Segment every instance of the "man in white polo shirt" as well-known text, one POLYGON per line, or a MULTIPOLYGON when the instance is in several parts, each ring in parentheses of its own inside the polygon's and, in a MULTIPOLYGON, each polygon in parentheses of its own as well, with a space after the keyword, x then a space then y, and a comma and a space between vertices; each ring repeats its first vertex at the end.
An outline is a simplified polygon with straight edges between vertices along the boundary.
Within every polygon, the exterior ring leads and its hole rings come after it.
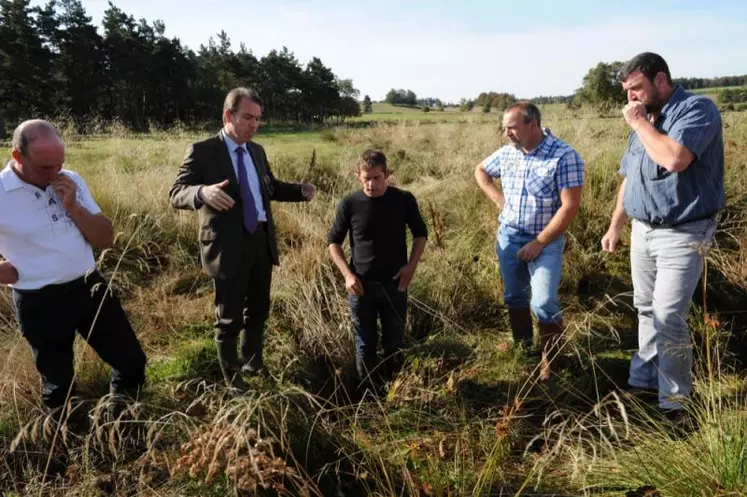
POLYGON ((145 355, 116 296, 109 291, 107 283, 97 270, 92 247, 107 248, 113 245, 114 234, 112 223, 102 214, 80 174, 62 168, 65 158, 64 142, 54 126, 44 120, 31 120, 19 125, 12 138, 12 159, 0 173, 0 255, 5 260, 0 263, 0 284, 10 285, 21 332, 32 348, 36 366, 41 376, 43 402, 51 409, 63 405, 69 393, 74 394, 73 345, 76 331, 81 334, 103 360, 112 367, 111 391, 118 394, 135 395, 144 382, 145 355))

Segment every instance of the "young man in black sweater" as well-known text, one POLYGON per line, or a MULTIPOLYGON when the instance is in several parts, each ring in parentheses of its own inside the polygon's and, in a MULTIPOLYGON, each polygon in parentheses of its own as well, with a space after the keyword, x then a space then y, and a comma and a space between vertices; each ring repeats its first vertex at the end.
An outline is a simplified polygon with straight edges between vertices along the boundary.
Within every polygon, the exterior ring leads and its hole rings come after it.
POLYGON ((386 184, 389 176, 385 154, 376 150, 366 150, 358 160, 357 173, 363 189, 346 196, 338 205, 335 222, 328 236, 329 249, 333 260, 344 276, 356 338, 356 366, 360 381, 375 385, 377 378, 391 379, 401 364, 401 353, 407 309, 407 290, 426 245, 427 230, 415 198, 411 193, 386 184), (380 317, 384 358, 382 372, 377 357, 377 322, 380 317), (349 232, 351 259, 348 265, 342 245, 349 232), (408 227, 413 237, 411 253, 408 261, 406 233, 408 227))

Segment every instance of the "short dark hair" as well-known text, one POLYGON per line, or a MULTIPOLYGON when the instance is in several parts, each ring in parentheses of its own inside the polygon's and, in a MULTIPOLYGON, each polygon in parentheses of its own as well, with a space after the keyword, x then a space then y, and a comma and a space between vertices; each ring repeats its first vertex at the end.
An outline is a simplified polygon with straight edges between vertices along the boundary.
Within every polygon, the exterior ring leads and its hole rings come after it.
POLYGON ((223 109, 224 113, 227 109, 234 113, 238 111, 242 99, 246 99, 260 106, 262 105, 262 101, 256 91, 251 88, 241 87, 237 87, 228 92, 224 101, 223 109))
POLYGON ((378 167, 381 168, 384 173, 387 173, 387 159, 384 153, 378 150, 372 149, 366 149, 361 155, 358 161, 357 167, 359 171, 362 169, 366 170, 378 167))
POLYGON ((25 121, 18 125, 14 131, 11 144, 12 149, 18 151, 23 157, 30 157, 28 155, 31 144, 35 141, 42 138, 57 138, 62 139, 58 129, 54 125, 47 121, 39 119, 25 121))
POLYGON ((506 108, 505 113, 518 109, 523 119, 524 123, 528 123, 532 121, 537 121, 537 126, 541 128, 541 114, 539 108, 534 104, 528 101, 519 101, 506 108))
POLYGON ((667 63, 660 55, 650 52, 639 53, 624 65, 620 72, 619 80, 624 83, 634 71, 640 71, 649 81, 653 82, 656 75, 661 72, 665 74, 668 84, 672 84, 671 75, 667 63))

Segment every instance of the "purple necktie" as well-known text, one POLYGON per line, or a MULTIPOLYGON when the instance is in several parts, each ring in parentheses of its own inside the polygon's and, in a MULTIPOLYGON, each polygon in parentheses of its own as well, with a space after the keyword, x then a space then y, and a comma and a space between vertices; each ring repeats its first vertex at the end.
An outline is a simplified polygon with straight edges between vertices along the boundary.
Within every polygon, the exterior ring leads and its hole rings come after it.
POLYGON ((238 157, 237 161, 239 186, 242 203, 243 222, 246 230, 252 234, 256 231, 258 223, 258 214, 256 209, 254 196, 251 190, 244 161, 244 154, 247 152, 243 145, 235 149, 238 157))

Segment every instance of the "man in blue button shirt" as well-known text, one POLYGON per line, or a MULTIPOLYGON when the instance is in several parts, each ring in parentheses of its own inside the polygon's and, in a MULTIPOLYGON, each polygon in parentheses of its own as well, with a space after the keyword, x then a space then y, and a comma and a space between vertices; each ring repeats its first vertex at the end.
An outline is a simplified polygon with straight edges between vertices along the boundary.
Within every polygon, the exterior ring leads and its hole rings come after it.
POLYGON ((703 267, 703 258, 714 237, 717 213, 725 206, 724 184, 724 156, 721 117, 715 104, 707 97, 690 93, 672 82, 667 64, 659 55, 647 52, 635 56, 621 71, 620 78, 629 100, 622 113, 631 130, 619 172, 623 178, 610 226, 601 243, 604 251, 613 252, 619 240, 621 230, 628 218, 632 218, 631 251, 631 268, 634 291, 634 302, 639 318, 639 349, 632 359, 628 383, 636 389, 658 391, 659 406, 667 412, 668 417, 676 419, 682 416, 682 399, 690 395, 692 387, 692 347, 687 320, 690 303, 703 267))

